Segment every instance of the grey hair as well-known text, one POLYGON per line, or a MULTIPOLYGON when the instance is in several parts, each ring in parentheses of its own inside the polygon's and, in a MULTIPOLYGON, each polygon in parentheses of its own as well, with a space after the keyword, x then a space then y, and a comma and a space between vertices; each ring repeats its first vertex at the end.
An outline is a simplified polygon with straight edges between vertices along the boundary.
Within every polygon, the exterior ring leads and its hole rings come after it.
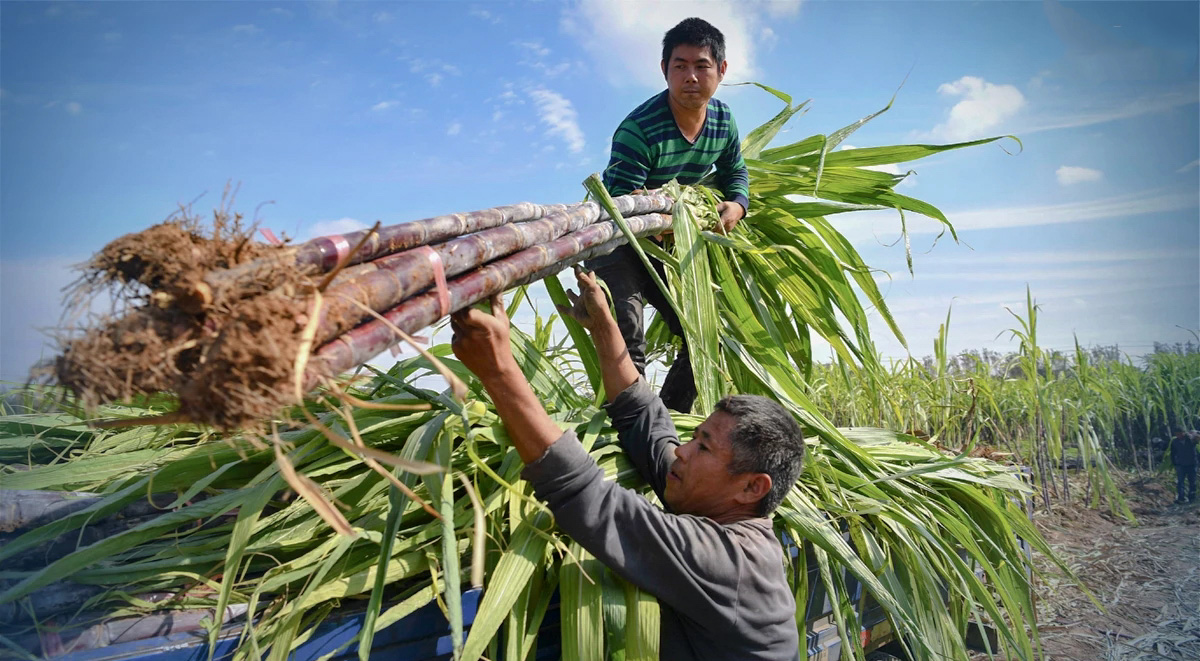
POLYGON ((803 434, 797 421, 780 404, 765 397, 754 395, 730 395, 719 401, 714 410, 729 414, 737 420, 730 436, 732 455, 729 470, 732 474, 754 472, 770 475, 772 482, 771 491, 760 501, 759 514, 765 516, 776 509, 798 478, 803 468, 804 450, 803 434))

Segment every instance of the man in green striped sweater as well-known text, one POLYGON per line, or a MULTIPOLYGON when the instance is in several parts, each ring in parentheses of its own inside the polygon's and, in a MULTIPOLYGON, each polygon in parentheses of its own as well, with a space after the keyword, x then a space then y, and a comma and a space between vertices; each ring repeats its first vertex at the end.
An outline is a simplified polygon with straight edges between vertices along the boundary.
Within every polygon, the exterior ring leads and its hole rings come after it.
MULTIPOLYGON (((626 195, 636 190, 655 189, 676 178, 682 184, 694 184, 715 167, 717 184, 725 199, 718 207, 725 231, 732 230, 745 215, 748 204, 748 172, 741 153, 737 127, 728 105, 712 97, 726 72, 724 37, 720 31, 700 18, 687 18, 664 35, 661 66, 668 88, 637 107, 622 121, 613 137, 611 159, 604 173, 604 184, 612 195, 626 195)), ((644 302, 649 301, 663 318, 671 332, 682 337, 682 327, 674 311, 630 246, 624 246, 607 255, 589 261, 588 265, 607 283, 613 299, 617 322, 636 368, 644 375, 646 359, 645 355, 644 302)), ((686 342, 674 361, 662 387, 661 396, 668 408, 689 413, 696 394, 686 342)), ((662 276, 662 264, 652 259, 653 265, 662 276)))

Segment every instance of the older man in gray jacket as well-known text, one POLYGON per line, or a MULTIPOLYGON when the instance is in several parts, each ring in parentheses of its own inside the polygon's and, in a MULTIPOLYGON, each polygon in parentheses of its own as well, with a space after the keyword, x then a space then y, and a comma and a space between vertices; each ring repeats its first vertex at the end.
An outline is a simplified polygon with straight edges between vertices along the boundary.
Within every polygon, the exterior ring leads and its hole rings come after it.
POLYGON ((658 598, 661 609, 660 656, 664 659, 754 659, 788 661, 798 658, 799 639, 794 598, 785 578, 785 556, 768 518, 800 474, 804 444, 797 422, 777 403, 755 395, 725 397, 687 443, 681 445, 666 408, 637 372, 594 275, 576 271, 581 294, 564 311, 590 330, 600 360, 608 412, 630 459, 666 505, 666 512, 636 493, 608 481, 571 431, 563 432, 545 412, 511 354, 508 322, 500 296, 492 298, 492 315, 470 308, 452 316, 454 353, 481 380, 526 467, 523 475, 555 514, 557 525, 615 572, 658 598))

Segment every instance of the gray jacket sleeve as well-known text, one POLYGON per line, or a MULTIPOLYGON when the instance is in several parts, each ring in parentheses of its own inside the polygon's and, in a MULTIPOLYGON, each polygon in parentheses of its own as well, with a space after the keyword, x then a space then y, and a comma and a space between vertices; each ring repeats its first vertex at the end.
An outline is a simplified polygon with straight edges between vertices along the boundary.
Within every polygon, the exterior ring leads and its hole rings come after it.
POLYGON ((618 438, 628 457, 643 478, 653 489, 665 506, 664 492, 668 471, 675 458, 675 450, 681 443, 667 408, 643 378, 639 379, 616 397, 613 402, 605 406, 614 427, 618 432, 618 438))
POLYGON ((652 594, 700 626, 728 626, 731 611, 736 613, 738 602, 738 580, 743 571, 744 558, 737 550, 736 533, 707 518, 666 513, 639 494, 604 479, 604 473, 580 444, 573 431, 565 432, 539 460, 526 466, 522 474, 555 515, 557 526, 620 576, 652 594))

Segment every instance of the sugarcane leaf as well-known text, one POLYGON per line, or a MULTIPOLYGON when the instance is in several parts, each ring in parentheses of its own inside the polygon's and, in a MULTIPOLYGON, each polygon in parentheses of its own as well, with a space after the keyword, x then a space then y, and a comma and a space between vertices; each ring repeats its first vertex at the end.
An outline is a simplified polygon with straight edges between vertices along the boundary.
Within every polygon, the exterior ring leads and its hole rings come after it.
MULTIPOLYGON (((403 512, 406 505, 406 494, 396 487, 388 485, 388 513, 384 528, 376 570, 375 580, 364 618, 358 653, 361 661, 367 661, 371 651, 375 633, 387 625, 380 613, 386 584, 386 565, 391 559, 403 512)), ((441 412, 432 420, 411 432, 400 456, 410 460, 425 460, 444 420, 449 416, 450 412, 441 412)), ((415 483, 415 474, 403 473, 396 476, 410 488, 415 483)), ((418 594, 428 593, 419 605, 423 605, 434 597, 433 589, 429 589, 418 594)), ((401 613, 397 606, 389 609, 388 613, 401 613)), ((406 603, 418 597, 414 595, 406 603)))
POLYGON ((273 465, 265 471, 264 479, 256 479, 254 487, 249 490, 239 507, 238 516, 233 528, 224 562, 225 571, 221 581, 215 610, 208 637, 209 661, 213 658, 224 614, 240 572, 241 564, 251 532, 268 501, 274 493, 284 486, 284 481, 273 465))
POLYGON ((549 526, 549 515, 539 512, 532 517, 521 521, 513 535, 509 548, 503 553, 489 581, 489 587, 479 605, 477 617, 470 630, 461 656, 469 661, 479 658, 488 642, 503 623, 508 611, 516 601, 535 570, 540 564, 548 542, 544 532, 549 526))
POLYGON ((122 532, 75 551, 50 563, 16 584, 0 592, 0 603, 7 603, 23 597, 33 590, 65 577, 98 561, 133 547, 142 542, 156 538, 163 531, 171 530, 182 524, 222 514, 239 505, 244 497, 243 490, 234 490, 213 497, 195 504, 160 516, 122 532))
MULTIPOLYGON (((605 210, 613 221, 620 227, 630 246, 638 256, 643 266, 672 308, 677 308, 670 290, 654 268, 640 245, 636 236, 632 231, 614 204, 599 175, 593 173, 584 182, 584 186, 588 191, 605 210)), ((678 309, 674 309, 676 316, 682 318, 678 309)))
POLYGON ((601 661, 604 657, 603 615, 602 602, 603 589, 601 581, 604 567, 598 560, 573 541, 570 545, 570 551, 563 561, 560 580, 560 589, 562 597, 562 641, 564 658, 601 661))
POLYGON ((716 212, 716 202, 710 197, 697 199, 676 188, 667 187, 676 200, 673 217, 680 283, 677 309, 683 312, 687 319, 681 319, 687 337, 697 395, 696 405, 700 411, 711 411, 722 395, 720 375, 723 371, 719 361, 718 316, 712 284, 707 244, 699 235, 697 214, 706 208, 711 214, 716 212))
POLYGON ((808 101, 803 102, 797 106, 793 106, 791 97, 767 86, 756 83, 748 83, 755 85, 779 98, 786 104, 785 108, 765 123, 748 133, 742 142, 741 148, 744 159, 758 158, 764 148, 772 141, 787 122, 795 115, 806 109, 808 101))

